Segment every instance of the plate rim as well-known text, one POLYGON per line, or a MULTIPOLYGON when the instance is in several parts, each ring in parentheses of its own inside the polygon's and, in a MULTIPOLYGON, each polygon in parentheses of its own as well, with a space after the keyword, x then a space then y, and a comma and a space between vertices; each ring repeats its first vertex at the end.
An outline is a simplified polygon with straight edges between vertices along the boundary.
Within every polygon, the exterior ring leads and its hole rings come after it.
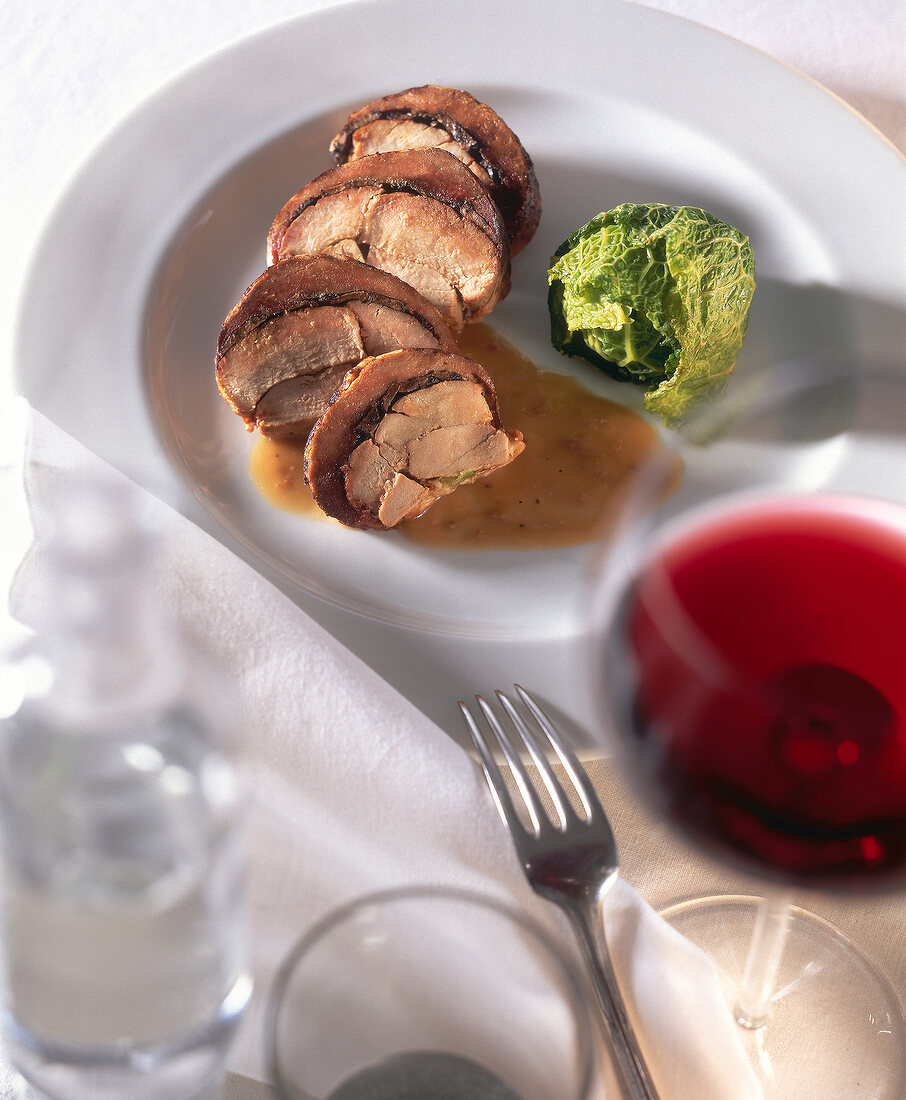
MULTIPOLYGON (((261 49, 284 34, 297 35, 320 26, 324 32, 365 13, 386 17, 388 13, 412 13, 419 8, 418 0, 349 0, 341 4, 291 17, 237 39, 173 76, 112 127, 79 165, 48 214, 27 269, 15 316, 13 380, 18 392, 34 394, 33 379, 25 376, 27 329, 32 323, 29 313, 34 286, 39 285, 43 257, 49 240, 72 207, 79 204, 81 193, 92 172, 116 147, 117 141, 161 110, 164 114, 174 109, 174 100, 200 80, 205 81, 250 50, 261 49)), ((596 8, 599 18, 604 11, 621 12, 630 20, 652 21, 655 25, 682 27, 695 38, 720 41, 725 48, 789 75, 836 108, 841 107, 866 135, 881 139, 884 148, 893 152, 901 169, 906 167, 906 159, 896 147, 853 107, 807 74, 724 32, 698 23, 684 16, 645 7, 623 0, 607 0, 596 8)), ((169 479, 158 468, 144 486, 236 551, 237 535, 223 527, 222 521, 207 514, 200 501, 194 501, 191 487, 171 459, 157 426, 148 392, 143 352, 139 346, 137 356, 143 410, 153 437, 156 465, 165 464, 169 479)), ((503 626, 498 630, 481 623, 477 636, 509 638, 536 637, 538 632, 515 630, 503 626)), ((377 615, 309 589, 302 589, 316 598, 357 614, 387 622, 386 614, 377 615)), ((285 130, 283 114, 255 137, 254 148, 285 130)), ((560 7, 570 19, 589 17, 582 0, 565 0, 560 7)), ((437 632, 476 636, 473 626, 451 630, 448 619, 436 623, 437 632)), ((419 629, 432 629, 429 622, 404 615, 390 622, 419 629)), ((268 576, 274 566, 253 553, 252 567, 268 576)), ((172 240, 169 233, 157 251, 157 261, 161 262, 172 240)), ((500 6, 520 13, 525 20, 525 2, 500 6)), ((154 263, 145 289, 151 291, 158 269, 154 263)), ((241 151, 233 149, 225 159, 225 165, 234 164, 241 151)), ((463 7, 482 8, 478 0, 465 0, 463 7)), ((207 183, 217 177, 219 169, 212 167, 207 183)), ((46 405, 43 401, 35 405, 42 413, 46 405)), ((541 7, 539 0, 529 0, 531 6, 541 7)), ((206 188, 201 181, 195 197, 206 188)), ((249 553, 239 554, 249 560, 249 553)))

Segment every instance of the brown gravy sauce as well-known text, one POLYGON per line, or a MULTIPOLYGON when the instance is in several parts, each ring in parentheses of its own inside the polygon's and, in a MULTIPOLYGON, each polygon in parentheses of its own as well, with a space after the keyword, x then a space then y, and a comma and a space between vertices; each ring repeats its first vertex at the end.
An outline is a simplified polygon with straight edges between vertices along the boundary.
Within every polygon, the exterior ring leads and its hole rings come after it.
POLYGON ((304 479, 304 460, 305 440, 274 440, 258 435, 252 450, 249 463, 250 476, 257 490, 268 503, 281 510, 295 513, 309 518, 333 522, 315 503, 310 490, 304 479))
MULTIPOLYGON (((634 470, 658 442, 656 428, 630 409, 592 394, 575 379, 550 371, 543 371, 504 338, 485 324, 469 325, 459 337, 460 352, 482 364, 495 382, 504 427, 522 431, 526 444, 524 452, 508 466, 437 501, 422 517, 401 524, 397 530, 418 544, 445 549, 536 549, 569 546, 591 541, 615 516, 621 494, 634 470)), ((304 442, 273 441, 260 436, 251 454, 250 471, 254 483, 268 503, 310 517, 326 518, 315 505, 303 477, 304 442)))

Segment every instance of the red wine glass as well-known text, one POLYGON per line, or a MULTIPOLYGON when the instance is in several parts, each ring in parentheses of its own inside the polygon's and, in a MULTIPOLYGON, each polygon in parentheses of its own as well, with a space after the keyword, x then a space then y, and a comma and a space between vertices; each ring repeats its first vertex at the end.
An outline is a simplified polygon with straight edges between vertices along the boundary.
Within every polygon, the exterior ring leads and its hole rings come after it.
POLYGON ((730 1005, 767 1097, 906 1096, 903 1059, 906 1021, 892 986, 859 949, 829 923, 791 904, 796 886, 846 893, 893 889, 906 868, 906 401, 906 376, 866 372, 847 377, 802 364, 763 374, 699 416, 639 473, 620 530, 603 541, 595 566, 590 655, 603 723, 642 794, 695 843, 769 883, 763 901, 736 896, 693 899, 665 911, 667 919, 710 954, 727 982, 730 1005))

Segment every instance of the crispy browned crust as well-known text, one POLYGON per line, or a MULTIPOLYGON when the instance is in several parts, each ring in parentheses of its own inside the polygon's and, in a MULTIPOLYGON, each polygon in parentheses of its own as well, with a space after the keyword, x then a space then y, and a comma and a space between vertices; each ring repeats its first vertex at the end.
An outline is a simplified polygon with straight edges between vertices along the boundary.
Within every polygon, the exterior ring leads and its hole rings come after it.
POLYGON ((227 316, 220 332, 217 349, 218 362, 234 343, 243 338, 250 330, 283 313, 319 305, 341 305, 351 300, 380 302, 410 313, 435 335, 441 347, 453 351, 457 348, 456 338, 441 313, 414 288, 390 273, 357 261, 328 256, 300 257, 292 256, 275 263, 253 282, 227 316))
POLYGON ((463 303, 463 322, 476 322, 493 309, 510 291, 510 261, 508 240, 501 213, 485 189, 469 169, 450 153, 433 148, 373 154, 333 168, 315 178, 289 200, 275 218, 268 235, 267 253, 268 263, 273 264, 282 258, 285 235, 295 218, 322 197, 360 187, 378 188, 387 193, 407 193, 422 196, 445 205, 482 232, 490 244, 495 261, 493 268, 494 281, 480 300, 463 303))
POLYGON ((218 339, 215 372, 219 391, 230 407, 250 425, 254 427, 254 419, 236 405, 226 387, 222 385, 223 358, 235 344, 254 329, 275 317, 294 310, 327 305, 342 305, 353 300, 380 303, 413 315, 437 340, 440 348, 453 352, 457 349, 456 337, 440 312, 417 291, 394 275, 354 260, 319 256, 315 257, 289 257, 270 267, 252 283, 225 319, 218 339))
POLYGON ((404 349, 366 359, 347 373, 341 386, 334 395, 328 408, 315 425, 308 439, 305 451, 305 476, 317 504, 324 512, 350 527, 379 530, 385 529, 378 519, 365 509, 358 508, 349 501, 345 488, 345 469, 351 454, 364 437, 358 427, 383 400, 390 401, 398 394, 421 388, 419 383, 450 378, 464 379, 478 383, 485 394, 495 427, 502 428, 496 391, 489 375, 478 363, 461 355, 440 350, 404 349))
POLYGON ((388 192, 407 191, 445 203, 479 226, 491 240, 503 264, 508 264, 507 236, 500 212, 478 180, 458 159, 443 150, 426 149, 420 150, 378 153, 339 165, 321 174, 290 198, 275 218, 268 235, 267 254, 268 264, 280 259, 283 238, 292 221, 307 207, 322 197, 353 187, 376 186, 388 192))
POLYGON ((351 152, 353 132, 362 126, 378 119, 405 119, 442 127, 487 171, 493 182, 491 195, 503 215, 509 240, 510 254, 515 255, 527 245, 537 229, 542 207, 540 191, 532 160, 515 134, 492 108, 465 91, 434 85, 424 85, 380 98, 353 113, 331 143, 330 150, 338 164, 346 162, 351 152))

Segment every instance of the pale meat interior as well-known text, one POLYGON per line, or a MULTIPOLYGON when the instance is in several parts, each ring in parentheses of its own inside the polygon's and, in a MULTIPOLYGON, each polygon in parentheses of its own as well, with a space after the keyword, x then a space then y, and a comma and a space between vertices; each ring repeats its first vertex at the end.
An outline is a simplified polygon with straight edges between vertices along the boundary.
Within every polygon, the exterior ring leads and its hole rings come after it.
POLYGON ((441 127, 406 119, 378 119, 357 128, 353 133, 349 160, 381 152, 414 150, 424 148, 437 148, 450 153, 468 167, 484 186, 490 186, 492 182, 488 173, 470 154, 464 146, 453 139, 449 133, 441 127))
POLYGON ((371 434, 355 448, 344 471, 346 492, 350 502, 373 513, 386 528, 422 513, 433 501, 458 487, 511 462, 525 447, 520 437, 496 428, 482 387, 468 380, 444 380, 396 398, 371 434))
POLYGON ((351 311, 343 307, 323 306, 287 312, 267 321, 233 345, 223 357, 218 368, 218 384, 234 409, 248 421, 258 423, 262 430, 284 424, 293 418, 317 416, 342 379, 350 363, 358 363, 366 354, 359 321, 351 311))
POLYGON ((490 238, 482 228, 439 200, 406 192, 384 192, 373 186, 361 186, 326 195, 302 210, 287 227, 280 245, 280 256, 329 254, 356 258, 400 278, 421 293, 457 329, 462 328, 465 312, 481 307, 493 292, 500 278, 500 261, 490 238))
POLYGON ((284 436, 303 430, 321 415, 349 369, 365 357, 403 348, 437 348, 439 339, 413 315, 381 302, 352 300, 341 306, 322 305, 290 311, 271 319, 238 341, 223 357, 218 373, 219 387, 237 412, 267 435, 284 436))

